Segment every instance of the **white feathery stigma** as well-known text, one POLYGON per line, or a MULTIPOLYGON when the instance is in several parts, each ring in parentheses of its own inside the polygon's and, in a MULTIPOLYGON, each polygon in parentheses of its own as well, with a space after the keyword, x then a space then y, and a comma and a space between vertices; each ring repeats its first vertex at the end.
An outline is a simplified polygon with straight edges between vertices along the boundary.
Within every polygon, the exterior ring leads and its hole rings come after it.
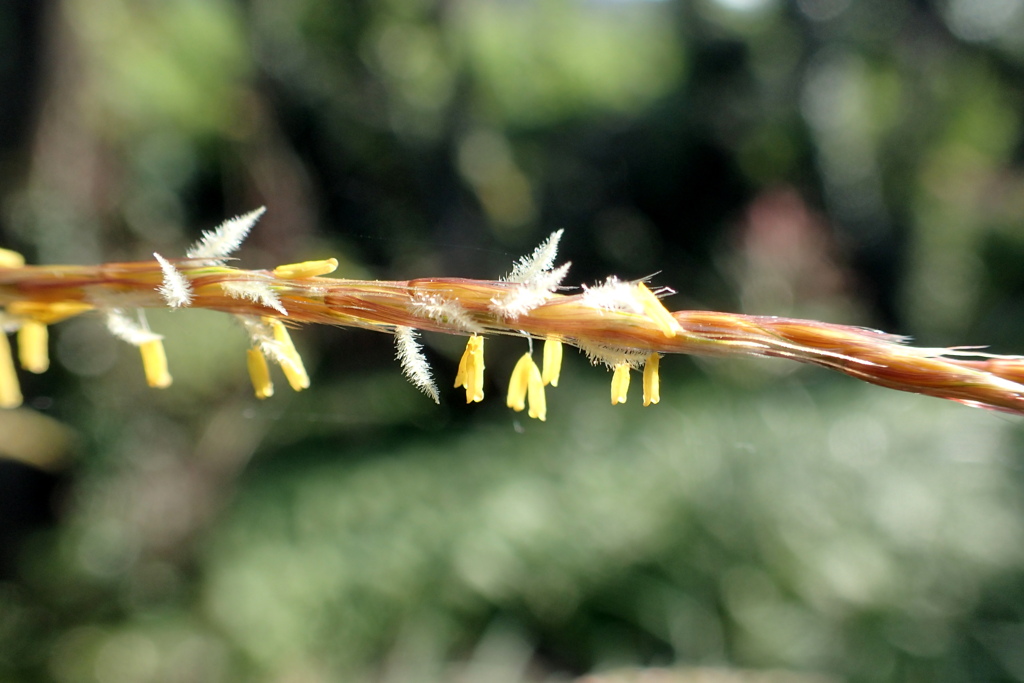
POLYGON ((178 269, 159 254, 154 252, 154 256, 161 268, 163 275, 163 283, 157 290, 172 309, 190 305, 192 298, 192 290, 190 282, 178 269))
POLYGON ((410 382, 428 396, 433 399, 435 403, 439 403, 439 394, 435 384, 427 361, 419 344, 416 340, 414 329, 403 326, 396 326, 394 332, 397 351, 397 357, 400 362, 404 374, 410 382))
POLYGON ((144 322, 132 320, 123 309, 111 309, 106 312, 106 325, 111 334, 120 339, 135 346, 140 346, 144 343, 163 339, 162 335, 157 334, 148 329, 144 322))
POLYGON ((636 313, 643 313, 642 303, 636 297, 633 284, 621 281, 616 276, 609 276, 604 283, 589 288, 584 285, 583 302, 593 307, 606 310, 636 313))
POLYGON ((417 294, 412 303, 414 315, 425 318, 469 332, 482 333, 484 328, 473 320, 466 309, 456 300, 433 294, 417 294))
POLYGON ((515 265, 511 273, 502 280, 512 285, 504 295, 491 301, 493 310, 508 319, 515 319, 547 301, 552 293, 559 287, 570 266, 569 262, 553 269, 558 245, 564 230, 557 230, 536 249, 532 255, 520 259, 515 265))
POLYGON ((530 256, 524 256, 514 265, 513 270, 502 280, 507 282, 526 283, 531 282, 540 275, 552 269, 557 253, 558 245, 565 230, 559 229, 551 234, 545 241, 540 244, 530 256))
POLYGON ((187 258, 200 259, 209 259, 216 262, 228 256, 239 248, 256 222, 266 211, 265 207, 260 207, 254 211, 226 220, 215 229, 204 232, 200 239, 190 247, 186 254, 187 258))
POLYGON ((225 294, 232 298, 250 301, 273 309, 286 316, 287 312, 277 295, 269 285, 256 279, 221 283, 221 287, 225 294))

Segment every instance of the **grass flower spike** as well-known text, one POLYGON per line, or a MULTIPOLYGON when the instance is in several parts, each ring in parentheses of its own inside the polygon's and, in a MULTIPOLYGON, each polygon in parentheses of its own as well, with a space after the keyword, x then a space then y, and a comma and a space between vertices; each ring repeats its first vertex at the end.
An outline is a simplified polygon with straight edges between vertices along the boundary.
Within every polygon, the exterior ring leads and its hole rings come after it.
MULTIPOLYGON (((17 253, 0 249, 0 318, 7 333, 18 333, 18 355, 25 370, 42 373, 48 366, 47 326, 80 314, 104 315, 110 333, 140 349, 148 384, 161 388, 172 384, 160 336, 147 329, 143 308, 201 308, 235 315, 251 341, 246 361, 255 394, 262 399, 274 393, 267 361, 279 364, 294 391, 309 387, 309 377, 288 331, 305 323, 355 327, 391 335, 398 359, 409 381, 436 401, 440 399, 427 358, 416 337, 421 332, 469 336, 454 384, 465 389, 468 403, 483 400, 484 337, 497 334, 544 340, 542 371, 527 352, 516 364, 509 386, 508 405, 543 421, 546 417, 545 385, 558 386, 563 346, 575 346, 593 363, 612 370, 612 404, 626 402, 631 369, 643 370, 644 406, 660 402, 659 358, 667 354, 774 357, 822 366, 880 386, 953 400, 961 403, 1024 415, 1024 357, 991 355, 965 349, 913 348, 901 337, 867 329, 806 320, 703 311, 669 311, 661 300, 672 291, 614 277, 575 291, 562 286, 570 264, 555 265, 561 230, 553 234, 500 281, 436 277, 402 281, 373 281, 327 277, 338 265, 334 258, 282 265, 270 270, 247 270, 226 265, 261 215, 262 208, 229 220, 205 234, 179 259, 154 254, 154 261, 83 266, 26 266, 17 253)), ((0 345, 0 405, 12 407, 22 400, 7 336, 0 345)))

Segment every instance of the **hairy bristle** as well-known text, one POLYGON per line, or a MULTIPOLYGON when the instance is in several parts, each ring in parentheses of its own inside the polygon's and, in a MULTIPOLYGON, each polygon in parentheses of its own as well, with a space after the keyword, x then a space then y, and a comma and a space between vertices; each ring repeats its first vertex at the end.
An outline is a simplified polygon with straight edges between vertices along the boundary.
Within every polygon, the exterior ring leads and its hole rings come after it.
POLYGON ((152 254, 159 264, 163 274, 163 282, 157 289, 168 305, 173 308, 188 306, 192 300, 192 290, 190 282, 176 267, 157 253, 152 254))
POLYGON ((221 288, 229 297, 254 302, 275 310, 287 317, 287 311, 271 287, 264 282, 253 280, 241 280, 221 283, 221 288))
POLYGON ((530 256, 524 256, 514 265, 513 269, 503 280, 509 282, 527 283, 532 281, 539 275, 552 269, 557 253, 558 246, 564 231, 560 229, 551 234, 547 239, 538 246, 530 256))
POLYGON ((198 259, 210 259, 216 261, 228 256, 239 248, 256 222, 266 211, 265 207, 261 207, 253 211, 227 220, 213 230, 204 232, 200 239, 186 252, 187 258, 198 259))
POLYGON ((484 329, 472 319, 466 309, 456 300, 433 294, 418 294, 413 300, 412 307, 413 313, 418 317, 425 318, 469 332, 481 333, 484 329))
POLYGON ((416 340, 414 329, 403 326, 396 326, 394 333, 398 359, 405 375, 410 382, 428 396, 433 399, 435 403, 439 403, 439 393, 435 384, 427 361, 419 344, 416 340))
POLYGON ((644 310, 642 304, 637 298, 632 284, 621 280, 614 276, 610 276, 602 283, 593 287, 582 286, 584 290, 583 303, 596 308, 613 311, 622 311, 634 313, 640 313, 644 310))
POLYGON ((123 309, 111 309, 106 312, 106 325, 109 331, 116 337, 135 346, 140 346, 145 343, 162 339, 162 335, 154 333, 142 322, 131 319, 123 309))

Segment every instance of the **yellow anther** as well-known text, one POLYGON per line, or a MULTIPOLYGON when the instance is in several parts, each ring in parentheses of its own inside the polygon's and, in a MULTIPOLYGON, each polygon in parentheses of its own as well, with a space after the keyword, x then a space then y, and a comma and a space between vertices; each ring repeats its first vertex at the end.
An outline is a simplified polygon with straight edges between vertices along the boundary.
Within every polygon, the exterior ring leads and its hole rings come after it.
POLYGON ((549 338, 545 340, 543 353, 542 378, 543 384, 557 387, 562 359, 563 352, 562 343, 559 339, 553 338, 549 338))
POLYGON ((300 391, 310 386, 310 381, 301 358, 296 350, 286 327, 277 319, 267 319, 273 330, 274 338, 278 343, 286 361, 281 363, 281 367, 293 391, 300 391))
POLYGON ((532 418, 538 419, 541 421, 546 421, 546 399, 544 387, 541 377, 540 372, 535 363, 533 363, 530 374, 528 386, 528 400, 529 406, 528 415, 532 418))
POLYGON ((56 323, 87 311, 92 310, 93 306, 79 302, 47 302, 13 301, 7 305, 7 312, 16 316, 30 318, 47 325, 56 323))
POLYGON ((514 367, 510 380, 507 396, 507 406, 518 412, 524 410, 528 391, 529 369, 530 365, 534 365, 530 354, 526 353, 519 360, 514 367))
POLYGON ((518 412, 525 409, 527 400, 529 404, 528 416, 544 421, 546 420, 546 400, 540 371, 530 354, 526 353, 517 363, 513 370, 508 391, 507 406, 518 412))
POLYGON ((643 404, 646 406, 659 403, 660 399, 660 382, 659 371, 660 355, 657 353, 652 353, 647 358, 645 362, 643 374, 643 404))
POLYGON ((25 262, 24 256, 17 252, 11 250, 0 248, 0 267, 7 268, 15 268, 24 266, 25 262))
POLYGON ((612 405, 620 404, 626 402, 630 380, 630 367, 628 363, 622 363, 614 366, 613 376, 611 384, 611 401, 612 405))
POLYGON ((247 362, 248 370, 255 394, 258 399, 264 399, 273 395, 274 389, 270 376, 268 365, 265 357, 261 350, 253 348, 247 350, 247 362))
POLYGON ((32 320, 27 320, 22 323, 17 335, 19 360, 21 365, 24 369, 37 374, 45 372, 49 367, 48 344, 48 330, 45 324, 32 320))
POLYGON ((338 266, 338 261, 334 257, 329 259, 308 261, 299 263, 280 265, 273 270, 273 274, 277 277, 287 279, 304 279, 324 275, 334 272, 338 266))
POLYGON ((483 387, 484 356, 483 351, 484 337, 473 334, 469 339, 464 353, 460 361, 454 387, 466 387, 466 403, 482 401, 484 396, 483 387))
POLYGON ((640 282, 635 285, 635 292, 638 302, 642 306, 644 313, 656 323, 667 337, 673 337, 678 333, 682 332, 682 328, 678 322, 661 302, 656 295, 648 289, 644 283, 640 282))
POLYGON ((143 342, 139 346, 143 363, 144 371, 148 385, 155 388, 165 388, 171 385, 172 378, 168 371, 167 359, 163 344, 161 339, 153 339, 143 342))
POLYGON ((6 333, 0 332, 0 408, 13 408, 22 404, 22 397, 10 346, 6 333))

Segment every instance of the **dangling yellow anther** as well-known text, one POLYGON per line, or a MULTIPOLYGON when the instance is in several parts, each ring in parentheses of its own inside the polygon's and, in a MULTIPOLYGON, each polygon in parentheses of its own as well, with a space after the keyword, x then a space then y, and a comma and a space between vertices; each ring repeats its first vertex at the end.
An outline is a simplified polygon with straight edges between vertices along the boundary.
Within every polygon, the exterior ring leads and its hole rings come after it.
POLYGON ((17 252, 11 250, 0 248, 0 267, 7 268, 16 268, 24 266, 25 260, 23 255, 17 252))
POLYGON ((562 343, 558 338, 546 338, 543 351, 542 379, 543 384, 557 387, 562 359, 563 352, 562 343))
POLYGON ((652 353, 647 358, 645 362, 643 374, 643 404, 646 406, 659 403, 660 399, 660 382, 659 371, 660 355, 657 353, 652 353))
POLYGON ((286 327, 277 319, 267 319, 273 330, 274 337, 288 362, 281 363, 281 367, 293 391, 300 391, 310 386, 310 381, 301 358, 296 350, 286 327))
POLYGON ((638 303, 642 306, 644 313, 656 323, 667 337, 674 337, 678 333, 682 332, 682 327, 658 298, 643 282, 638 282, 634 288, 638 303))
POLYGON ((0 408, 13 408, 21 405, 23 398, 21 393, 10 345, 6 334, 0 331, 0 408))
POLYGON ((45 372, 49 367, 48 344, 48 330, 45 324, 32 320, 28 320, 23 322, 17 334, 19 360, 22 367, 27 371, 39 374, 45 372))
POLYGON ((528 351, 517 363, 512 372, 507 398, 507 406, 518 412, 525 409, 527 400, 529 404, 528 416, 544 421, 546 420, 546 400, 540 371, 528 351))
POLYGON ((620 404, 626 402, 630 380, 630 367, 628 363, 622 363, 614 366, 613 376, 611 384, 611 401, 612 405, 620 404))
POLYGON ((248 370, 254 391, 257 398, 262 400, 273 395, 274 389, 270 376, 268 365, 265 357, 260 349, 250 348, 247 352, 247 362, 248 370))
POLYGON ((460 362, 454 386, 466 388, 466 403, 482 401, 484 396, 483 387, 484 356, 483 352, 484 338, 475 334, 470 336, 465 350, 460 362))
POLYGON ((162 340, 158 338, 142 342, 139 346, 142 358, 144 371, 148 386, 156 388, 166 388, 172 384, 172 378, 168 371, 168 367, 166 355, 162 340))
POLYGON ((528 386, 528 400, 529 406, 528 415, 532 418, 538 419, 541 421, 546 421, 546 399, 544 387, 540 372, 535 363, 531 363, 531 368, 528 386))
POLYGON ((304 279, 324 275, 334 272, 338 266, 338 261, 334 257, 329 259, 308 261, 299 263, 281 265, 273 269, 273 274, 277 277, 285 279, 304 279))

